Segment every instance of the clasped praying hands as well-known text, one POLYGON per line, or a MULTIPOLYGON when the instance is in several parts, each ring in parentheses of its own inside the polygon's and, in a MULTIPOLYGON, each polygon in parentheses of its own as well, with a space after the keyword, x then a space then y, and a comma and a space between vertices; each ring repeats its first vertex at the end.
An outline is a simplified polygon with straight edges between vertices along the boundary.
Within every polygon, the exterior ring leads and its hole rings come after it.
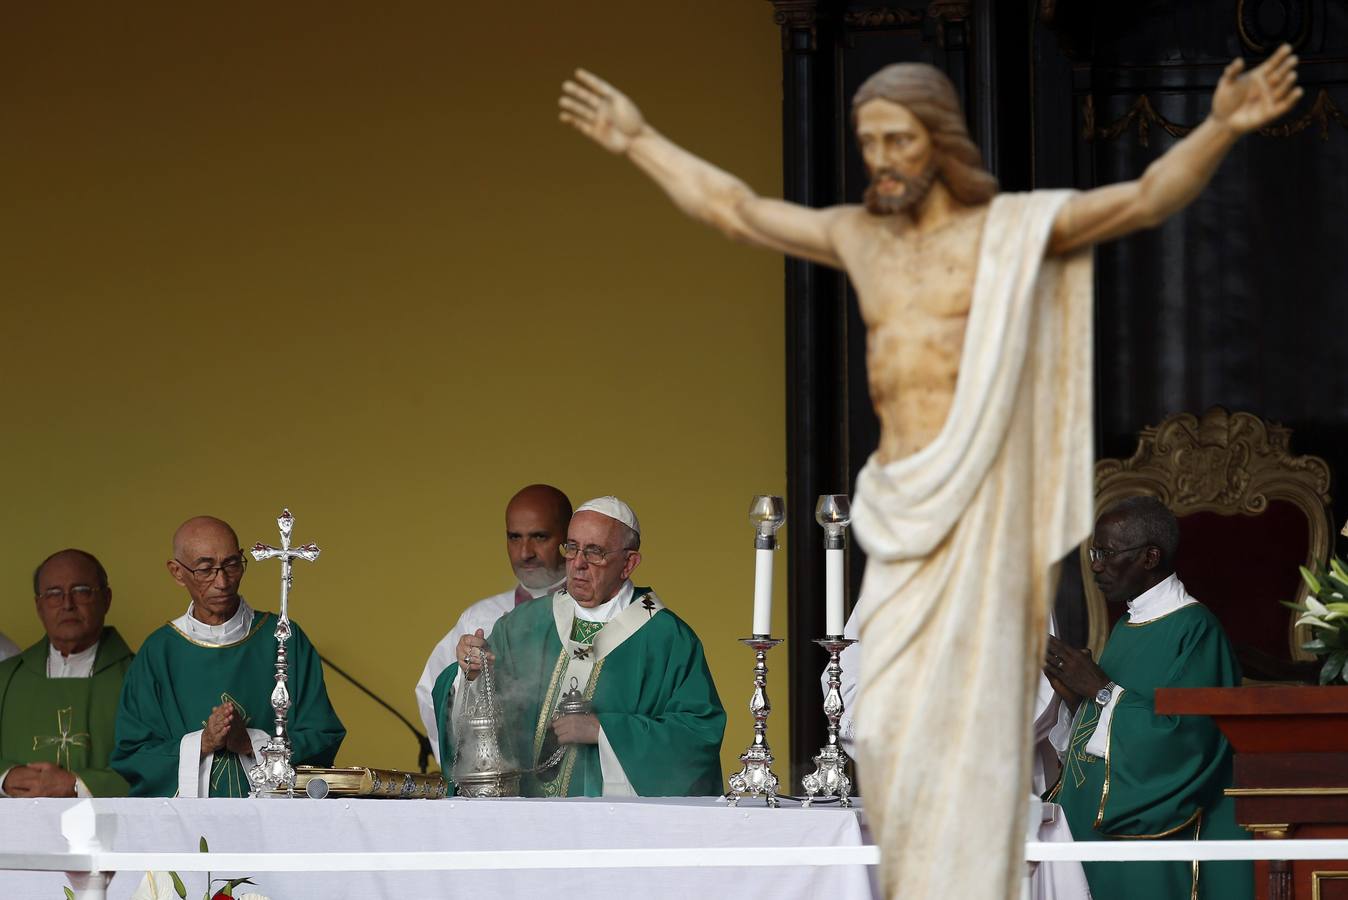
POLYGON ((213 708, 210 716, 204 725, 201 743, 201 754, 203 758, 222 749, 243 756, 252 755, 253 749, 243 718, 233 703, 225 702, 213 708))
POLYGON ((1084 697, 1092 698, 1102 689, 1110 685, 1110 679, 1093 659, 1090 650, 1074 648, 1055 636, 1049 635, 1043 671, 1056 693, 1075 711, 1084 697))

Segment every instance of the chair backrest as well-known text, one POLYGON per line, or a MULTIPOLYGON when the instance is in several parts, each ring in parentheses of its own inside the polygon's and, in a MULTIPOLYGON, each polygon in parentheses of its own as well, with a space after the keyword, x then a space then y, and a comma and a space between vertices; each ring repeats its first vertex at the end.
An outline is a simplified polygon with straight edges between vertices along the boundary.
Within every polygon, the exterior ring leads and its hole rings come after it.
MULTIPOLYGON (((1250 414, 1212 407, 1201 416, 1178 414, 1140 432, 1137 450, 1130 460, 1102 459, 1095 466, 1096 508, 1102 510, 1125 497, 1142 494, 1155 496, 1168 506, 1180 521, 1181 539, 1175 568, 1190 593, 1210 608, 1223 625, 1242 660, 1254 653, 1290 663, 1313 658, 1299 647, 1309 636, 1293 626, 1296 616, 1278 601, 1304 601, 1307 590, 1298 573, 1298 565, 1320 566, 1326 562, 1330 547, 1330 472, 1325 460, 1312 456, 1293 456, 1289 450, 1290 430, 1250 414)), ((1092 580, 1085 542, 1081 553, 1089 626, 1088 644, 1099 656, 1111 627, 1125 610, 1108 606, 1092 580)))

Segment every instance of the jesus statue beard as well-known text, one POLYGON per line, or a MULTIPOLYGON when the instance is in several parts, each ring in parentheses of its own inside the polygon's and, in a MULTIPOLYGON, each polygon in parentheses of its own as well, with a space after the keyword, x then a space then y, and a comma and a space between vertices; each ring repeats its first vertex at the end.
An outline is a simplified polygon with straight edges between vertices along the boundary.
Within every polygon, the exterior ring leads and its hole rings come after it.
POLYGON ((864 194, 864 205, 868 212, 877 215, 894 215, 915 210, 926 197, 935 181, 938 171, 933 161, 917 176, 909 177, 894 169, 883 168, 875 172, 864 194), (903 192, 896 197, 879 193, 877 183, 884 178, 889 178, 905 186, 903 192))

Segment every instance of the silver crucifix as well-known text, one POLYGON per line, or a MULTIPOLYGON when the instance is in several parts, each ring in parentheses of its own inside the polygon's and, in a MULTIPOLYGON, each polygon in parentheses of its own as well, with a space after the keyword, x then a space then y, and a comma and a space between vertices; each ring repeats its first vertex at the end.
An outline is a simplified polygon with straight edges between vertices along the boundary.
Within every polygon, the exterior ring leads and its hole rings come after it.
POLYGON ((293 581, 292 564, 294 558, 314 562, 322 552, 313 542, 292 549, 290 542, 294 519, 287 507, 277 519, 281 537, 281 548, 256 543, 250 552, 256 561, 279 557, 282 563, 280 613, 275 633, 277 644, 276 683, 270 699, 275 715, 275 733, 260 750, 261 759, 248 773, 253 796, 293 796, 295 773, 291 759, 291 747, 287 732, 287 719, 289 707, 287 645, 291 632, 288 610, 289 592, 293 581))

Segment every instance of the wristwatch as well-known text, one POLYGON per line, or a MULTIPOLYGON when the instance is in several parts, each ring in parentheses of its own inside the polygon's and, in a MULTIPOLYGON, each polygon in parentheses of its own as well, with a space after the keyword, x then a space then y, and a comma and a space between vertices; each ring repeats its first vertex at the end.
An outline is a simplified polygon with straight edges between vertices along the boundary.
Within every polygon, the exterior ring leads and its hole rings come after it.
POLYGON ((1117 684, 1111 681, 1097 692, 1094 699, 1096 704, 1102 707, 1106 706, 1111 700, 1113 696, 1113 691, 1117 684))

